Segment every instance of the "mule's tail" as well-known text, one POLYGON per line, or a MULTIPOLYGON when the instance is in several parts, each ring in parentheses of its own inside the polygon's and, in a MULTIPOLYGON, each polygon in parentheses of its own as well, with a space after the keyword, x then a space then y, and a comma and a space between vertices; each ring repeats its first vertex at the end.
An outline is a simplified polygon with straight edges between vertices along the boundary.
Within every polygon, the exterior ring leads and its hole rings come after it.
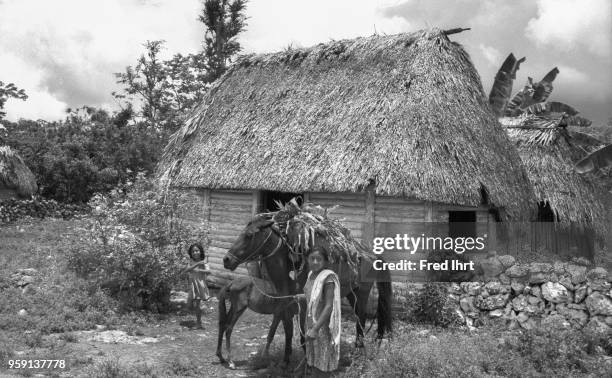
POLYGON ((385 336, 385 334, 392 332, 392 288, 389 271, 381 271, 377 281, 378 297, 377 314, 378 332, 378 337, 381 338, 385 336))

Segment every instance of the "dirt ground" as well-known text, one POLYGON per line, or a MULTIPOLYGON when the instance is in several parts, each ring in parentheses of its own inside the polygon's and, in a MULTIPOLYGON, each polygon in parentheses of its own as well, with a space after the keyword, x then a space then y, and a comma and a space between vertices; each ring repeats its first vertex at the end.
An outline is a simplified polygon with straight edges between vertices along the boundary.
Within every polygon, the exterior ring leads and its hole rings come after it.
MULTIPOLYGON (((63 342, 61 333, 44 336, 45 344, 59 346, 54 357, 66 356, 67 369, 21 371, 17 376, 8 370, 0 371, 0 377, 17 377, 25 375, 40 376, 117 376, 104 371, 112 371, 112 366, 139 371, 145 376, 192 376, 217 377, 298 376, 292 372, 304 356, 299 344, 299 337, 296 329, 293 341, 293 353, 289 371, 282 370, 280 363, 283 357, 284 333, 281 324, 278 329, 267 360, 261 357, 272 316, 260 315, 247 310, 239 320, 232 335, 232 355, 237 369, 231 370, 215 356, 218 335, 216 302, 212 302, 202 318, 204 329, 195 328, 194 316, 184 311, 180 311, 157 321, 135 327, 131 325, 119 326, 110 330, 102 328, 95 330, 73 332, 74 338, 63 342)), ((354 321, 343 318, 342 356, 340 374, 349 363, 354 339, 354 321)), ((45 349, 17 351, 13 358, 32 358, 40 353, 45 353, 45 349)), ((224 356, 228 355, 224 343, 224 356)))

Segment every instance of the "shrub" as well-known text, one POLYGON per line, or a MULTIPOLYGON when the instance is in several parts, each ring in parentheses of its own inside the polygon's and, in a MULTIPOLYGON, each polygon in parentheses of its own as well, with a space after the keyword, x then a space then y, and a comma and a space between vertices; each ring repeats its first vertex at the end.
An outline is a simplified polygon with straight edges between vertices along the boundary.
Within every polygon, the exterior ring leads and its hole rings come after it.
POLYGON ((415 306, 414 313, 416 320, 444 327, 461 324, 461 320, 455 310, 456 310, 449 298, 448 287, 442 283, 427 283, 421 293, 417 296, 415 306))
POLYGON ((474 337, 460 334, 453 334, 446 332, 435 337, 431 337, 415 340, 415 335, 408 333, 402 333, 398 335, 387 344, 367 355, 353 359, 351 366, 346 371, 345 377, 448 377, 489 377, 493 376, 516 377, 522 377, 529 376, 529 366, 525 366, 516 355, 510 354, 503 350, 494 339, 486 335, 474 337))
POLYGON ((594 339, 580 331, 574 330, 559 331, 540 329, 532 329, 534 330, 524 331, 519 337, 518 343, 514 347, 524 358, 530 361, 537 372, 572 371, 588 372, 587 355, 595 352, 593 346, 598 346, 604 339, 594 339))
POLYGON ((170 289, 178 280, 178 275, 186 258, 185 251, 187 243, 198 241, 207 246, 206 226, 196 229, 182 220, 183 211, 187 210, 186 202, 180 193, 158 190, 153 182, 140 175, 134 183, 114 190, 107 196, 97 195, 90 202, 93 218, 86 229, 81 230, 80 242, 71 249, 68 254, 69 267, 82 276, 87 277, 116 295, 124 297, 122 301, 140 307, 164 311, 168 309, 170 289))

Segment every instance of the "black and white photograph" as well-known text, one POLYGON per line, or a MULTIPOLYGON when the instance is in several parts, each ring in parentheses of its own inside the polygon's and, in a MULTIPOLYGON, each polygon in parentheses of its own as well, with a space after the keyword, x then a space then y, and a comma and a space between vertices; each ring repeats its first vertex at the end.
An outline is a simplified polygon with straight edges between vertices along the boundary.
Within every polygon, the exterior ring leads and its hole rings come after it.
POLYGON ((612 377, 612 0, 0 0, 0 377, 84 377, 107 378, 180 377, 612 377))

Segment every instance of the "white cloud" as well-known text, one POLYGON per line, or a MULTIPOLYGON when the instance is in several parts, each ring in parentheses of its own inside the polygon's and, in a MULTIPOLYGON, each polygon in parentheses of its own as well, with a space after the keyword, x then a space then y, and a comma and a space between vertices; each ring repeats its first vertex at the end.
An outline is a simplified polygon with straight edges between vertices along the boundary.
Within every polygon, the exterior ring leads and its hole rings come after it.
POLYGON ((569 66, 563 65, 558 65, 559 73, 558 79, 562 79, 564 83, 565 82, 569 84, 584 84, 590 82, 589 76, 585 73, 575 68, 569 66))
POLYGON ((488 46, 483 44, 479 44, 479 47, 480 51, 487 61, 489 63, 493 66, 498 67, 496 66, 501 66, 502 62, 502 56, 501 52, 497 49, 491 46, 488 46))
POLYGON ((199 0, 184 0, 179 2, 168 0, 147 1, 143 0, 107 0, 103 1, 81 0, 5 0, 0 2, 0 51, 13 55, 13 63, 6 59, 0 59, 1 81, 28 82, 22 86, 30 97, 24 105, 13 101, 10 107, 13 118, 28 117, 30 113, 21 113, 29 107, 37 107, 36 114, 42 114, 43 109, 49 111, 48 118, 57 116, 59 107, 90 105, 98 106, 111 101, 110 91, 117 90, 113 73, 123 71, 125 66, 134 64, 136 59, 143 51, 142 43, 148 40, 165 39, 169 49, 163 52, 165 58, 176 52, 186 53, 196 51, 199 47, 202 27, 196 19, 201 7, 199 0), (19 72, 8 75, 15 59, 19 59, 19 72))
POLYGON ((298 47, 306 47, 321 43, 329 42, 331 38, 337 40, 371 35, 375 33, 382 34, 393 34, 412 30, 406 18, 389 16, 383 14, 384 7, 398 2, 386 0, 382 1, 329 0, 312 0, 306 1, 286 0, 284 1, 252 1, 248 3, 248 12, 249 16, 247 30, 240 39, 246 52, 268 52, 277 51, 291 45, 298 47))
POLYGON ((612 17, 612 2, 608 0, 538 0, 538 16, 530 20, 525 30, 526 36, 540 46, 548 46, 563 51, 570 51, 580 46, 586 47, 591 53, 606 57, 611 55, 612 31, 611 25, 612 17))
POLYGON ((20 58, 10 53, 2 53, 0 56, 0 71, 5 79, 2 81, 14 83, 19 89, 24 89, 29 98, 25 101, 16 99, 8 99, 5 105, 6 117, 9 121, 16 121, 20 118, 33 119, 44 119, 50 121, 62 119, 65 117, 65 110, 68 105, 64 102, 60 101, 48 92, 46 88, 40 86, 43 74, 41 69, 29 67, 27 63, 20 58))

